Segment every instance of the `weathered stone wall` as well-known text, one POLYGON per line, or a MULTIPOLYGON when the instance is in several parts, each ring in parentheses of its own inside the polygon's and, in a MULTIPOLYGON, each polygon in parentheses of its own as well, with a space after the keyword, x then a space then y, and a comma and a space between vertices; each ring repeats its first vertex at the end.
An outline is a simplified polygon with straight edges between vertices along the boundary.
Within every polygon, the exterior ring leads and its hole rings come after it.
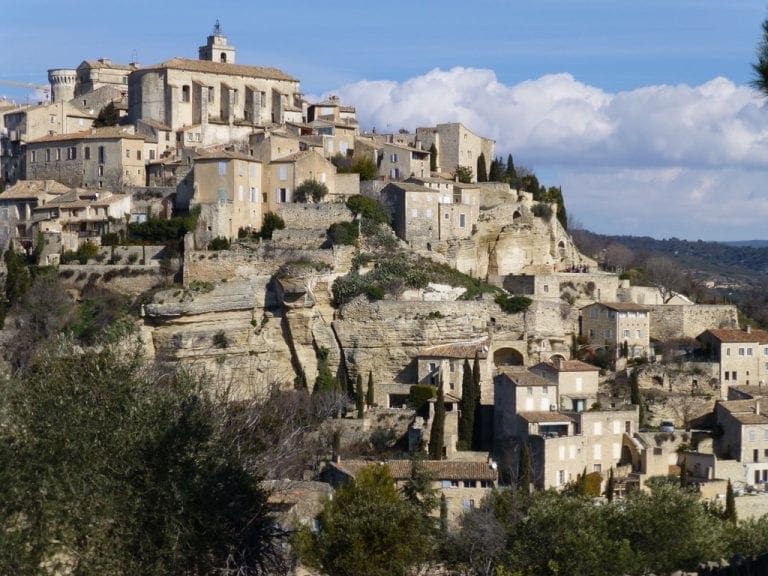
POLYGON ((177 260, 176 265, 162 271, 158 265, 103 265, 97 264, 75 265, 59 265, 59 276, 65 287, 74 289, 81 290, 88 284, 105 288, 127 294, 140 294, 173 278, 178 268, 177 260))
POLYGON ((237 245, 230 250, 216 251, 185 250, 184 271, 184 283, 186 287, 192 280, 207 281, 225 281, 236 278, 246 278, 256 275, 273 275, 285 262, 300 261, 308 261, 326 264, 333 270, 343 272, 348 269, 355 250, 353 246, 341 246, 330 249, 319 249, 309 250, 278 247, 275 242, 265 241, 257 244, 237 245))
POLYGON ((557 274, 525 275, 508 275, 501 280, 503 287, 512 293, 529 295, 539 298, 549 298, 560 299, 566 294, 570 294, 576 299, 610 302, 615 301, 619 281, 617 275, 604 273, 555 273, 557 274))
POLYGON ((301 203, 288 203, 278 204, 276 212, 285 222, 286 228, 309 229, 326 229, 333 223, 352 220, 353 215, 343 202, 322 202, 317 204, 301 203))
POLYGON ((694 338, 707 329, 728 328, 738 328, 738 316, 736 307, 732 305, 652 305, 650 315, 650 333, 652 338, 663 340, 679 338, 694 338))
POLYGON ((335 196, 339 198, 347 198, 351 196, 360 194, 360 175, 357 173, 346 173, 338 174, 337 172, 336 179, 336 185, 335 196))

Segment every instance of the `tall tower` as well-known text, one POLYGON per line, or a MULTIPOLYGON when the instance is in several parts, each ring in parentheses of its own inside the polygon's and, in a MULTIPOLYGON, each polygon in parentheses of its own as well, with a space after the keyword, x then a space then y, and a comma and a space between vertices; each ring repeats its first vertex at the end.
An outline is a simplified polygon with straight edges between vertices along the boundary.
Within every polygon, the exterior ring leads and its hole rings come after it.
POLYGON ((69 69, 60 68, 48 70, 48 78, 51 88, 51 102, 69 101, 75 97, 75 88, 77 73, 76 69, 69 69))
POLYGON ((226 36, 223 35, 222 29, 218 18, 213 29, 213 34, 207 37, 207 45, 199 47, 199 60, 204 60, 231 64, 235 63, 236 50, 234 46, 228 45, 226 36))

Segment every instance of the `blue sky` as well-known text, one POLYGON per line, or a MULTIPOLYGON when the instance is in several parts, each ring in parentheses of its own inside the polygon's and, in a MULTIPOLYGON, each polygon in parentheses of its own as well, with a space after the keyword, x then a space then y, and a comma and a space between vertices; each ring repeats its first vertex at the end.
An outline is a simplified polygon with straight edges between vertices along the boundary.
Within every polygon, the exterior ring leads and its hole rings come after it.
MULTIPOLYGON (((768 4, 754 1, 692 0, 539 0, 527 2, 488 0, 421 0, 377 2, 264 2, 219 0, 215 3, 169 0, 114 2, 109 6, 76 0, 0 0, 0 80, 46 83, 46 69, 100 57, 151 64, 176 56, 194 57, 218 17, 242 63, 280 67, 301 79, 304 92, 315 97, 335 92, 357 107, 362 126, 397 129, 455 120, 497 140, 497 152, 535 170, 545 184, 562 185, 569 211, 588 228, 599 232, 726 240, 767 237, 768 191, 763 183, 768 159, 768 109, 763 109, 762 98, 748 87, 761 22, 768 14, 768 4)), ((24 100, 25 94, 0 85, 0 94, 24 100)))

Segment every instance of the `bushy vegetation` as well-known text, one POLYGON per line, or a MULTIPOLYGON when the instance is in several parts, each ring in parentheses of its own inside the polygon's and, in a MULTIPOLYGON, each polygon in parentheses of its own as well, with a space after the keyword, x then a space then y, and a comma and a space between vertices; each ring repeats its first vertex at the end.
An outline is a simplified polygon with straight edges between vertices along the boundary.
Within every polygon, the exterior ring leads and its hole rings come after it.
POLYGON ((329 192, 327 185, 324 183, 311 178, 302 182, 294 191, 294 197, 296 201, 304 203, 311 199, 316 203, 321 201, 329 192))
POLYGON ((271 212, 267 212, 264 216, 262 227, 259 234, 264 239, 271 239, 272 235, 275 230, 281 230, 285 228, 285 222, 278 214, 271 212))
POLYGON ((212 239, 208 244, 208 249, 214 251, 228 250, 230 247, 230 241, 225 237, 219 236, 212 239))
POLYGON ((61 255, 60 260, 62 264, 67 264, 76 261, 80 264, 84 265, 90 260, 96 259, 99 254, 99 247, 89 241, 83 244, 75 251, 66 251, 61 255))
POLYGON ((336 167, 338 173, 359 173, 361 181, 369 181, 375 178, 377 169, 375 163, 371 158, 367 157, 350 158, 339 154, 333 157, 331 161, 336 167))
POLYGON ((428 404, 429 400, 435 397, 436 391, 436 387, 428 384, 418 384, 410 386, 409 393, 408 403, 411 408, 420 413, 428 404))
POLYGON ((502 293, 496 296, 494 300, 501 308, 503 310, 508 313, 513 314, 522 312, 528 309, 532 303, 532 299, 524 296, 517 296, 505 294, 502 293))
POLYGON ((346 205, 354 214, 378 224, 390 224, 390 216, 389 212, 385 206, 375 199, 360 195, 353 195, 346 200, 346 205))
POLYGON ((200 214, 200 207, 195 207, 187 216, 175 216, 168 219, 153 217, 144 222, 134 222, 128 224, 128 232, 127 243, 165 244, 180 247, 184 235, 195 230, 200 214))
POLYGON ((359 234, 359 227, 357 222, 343 222, 335 222, 328 228, 327 233, 329 239, 332 245, 357 245, 359 234))

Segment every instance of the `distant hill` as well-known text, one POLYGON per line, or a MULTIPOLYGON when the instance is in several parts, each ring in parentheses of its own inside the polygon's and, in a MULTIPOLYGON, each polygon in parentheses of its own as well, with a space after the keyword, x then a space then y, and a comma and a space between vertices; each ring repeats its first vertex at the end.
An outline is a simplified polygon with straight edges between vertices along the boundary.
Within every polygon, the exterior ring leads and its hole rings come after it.
POLYGON ((722 279, 740 282, 749 285, 764 284, 768 278, 768 241, 759 240, 727 243, 723 242, 689 241, 675 238, 659 240, 649 237, 625 236, 608 236, 595 234, 588 232, 577 232, 575 236, 581 246, 577 236, 584 233, 588 252, 594 254, 612 243, 622 244, 633 251, 639 256, 654 254, 661 254, 669 257, 680 263, 681 267, 690 271, 700 278, 722 279))

